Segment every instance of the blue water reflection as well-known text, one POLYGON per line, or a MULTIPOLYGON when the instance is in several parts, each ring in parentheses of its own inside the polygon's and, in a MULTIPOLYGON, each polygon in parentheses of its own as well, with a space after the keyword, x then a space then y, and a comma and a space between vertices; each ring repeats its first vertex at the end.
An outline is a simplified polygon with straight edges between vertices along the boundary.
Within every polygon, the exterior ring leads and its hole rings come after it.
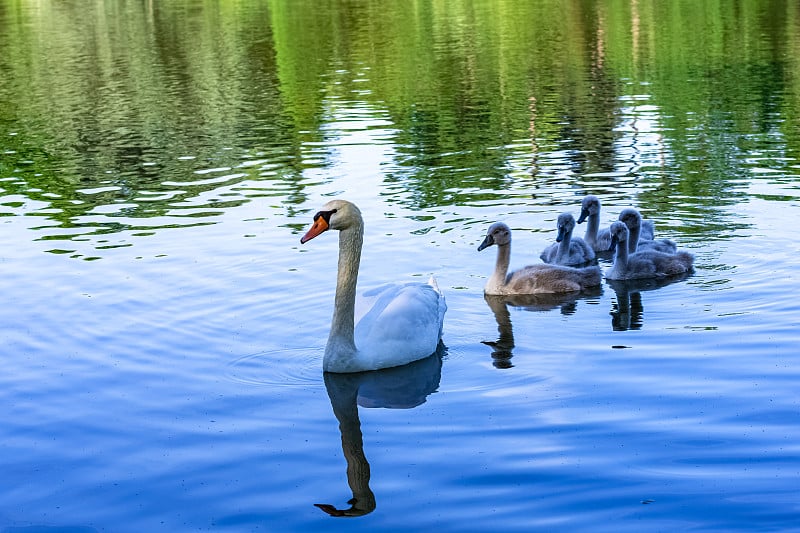
POLYGON ((353 517, 371 513, 376 507, 376 498, 369 486, 371 471, 363 446, 363 441, 358 406, 369 408, 410 409, 423 404, 429 395, 437 391, 441 380, 442 360, 446 348, 441 343, 437 352, 426 358, 404 366, 376 371, 348 374, 324 373, 325 386, 341 431, 342 448, 347 464, 347 481, 353 496, 348 502, 350 507, 341 509, 329 504, 314 504, 332 517, 353 517))
POLYGON ((623 331, 631 329, 641 329, 644 321, 644 309, 641 292, 653 291, 666 286, 683 281, 691 277, 692 271, 686 273, 663 278, 638 279, 630 280, 606 280, 607 284, 613 289, 617 300, 610 312, 612 319, 612 328, 616 331, 623 331))
POLYGON ((800 520, 797 498, 800 433, 796 221, 800 202, 799 66, 800 14, 792 2, 529 2, 520 0, 428 2, 129 2, 0 2, 0 324, 0 531, 711 531, 792 530, 800 520), (301 249, 297 242, 317 206, 338 195, 359 204, 366 222, 360 278, 365 287, 394 278, 435 278, 447 296, 443 354, 404 369, 350 376, 323 375, 321 366, 336 278, 335 238, 301 249), (563 211, 577 216, 586 194, 600 197, 604 227, 631 205, 655 222, 656 234, 696 254, 694 275, 664 282, 607 282, 588 293, 548 297, 483 297, 492 259, 474 252, 490 223, 500 220, 514 228, 515 264, 536 263, 563 211), (349 520, 330 519, 328 514, 360 514, 349 520))

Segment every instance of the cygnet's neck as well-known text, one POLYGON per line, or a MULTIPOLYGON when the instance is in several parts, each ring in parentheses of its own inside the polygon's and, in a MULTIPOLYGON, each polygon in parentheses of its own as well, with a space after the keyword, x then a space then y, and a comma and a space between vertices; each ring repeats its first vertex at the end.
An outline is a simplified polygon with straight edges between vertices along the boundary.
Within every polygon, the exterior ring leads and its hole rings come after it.
POLYGON ((570 246, 572 233, 571 231, 565 232, 560 243, 558 248, 555 262, 559 264, 568 261, 570 253, 570 246))
POLYGON ((326 347, 323 364, 325 370, 329 367, 331 361, 340 359, 355 358, 356 350, 354 338, 354 320, 357 280, 363 240, 363 223, 359 221, 349 227, 340 231, 339 244, 338 272, 331 329, 326 347))
POLYGON ((628 244, 627 248, 629 253, 633 253, 637 251, 638 242, 640 237, 641 228, 641 224, 630 227, 629 228, 628 244))
POLYGON ((589 214, 587 221, 587 226, 584 238, 585 241, 593 247, 597 241, 597 238, 599 230, 599 213, 597 214, 589 214))
MULTIPOLYGON (((628 261, 629 251, 627 242, 621 241, 617 243, 614 263, 614 267, 619 268, 626 268, 628 261)), ((630 235, 627 240, 630 241, 630 235)))
POLYGON ((498 250, 497 253, 495 270, 487 281, 485 288, 485 292, 492 294, 496 294, 505 286, 510 260, 511 247, 510 242, 507 244, 497 245, 498 250))

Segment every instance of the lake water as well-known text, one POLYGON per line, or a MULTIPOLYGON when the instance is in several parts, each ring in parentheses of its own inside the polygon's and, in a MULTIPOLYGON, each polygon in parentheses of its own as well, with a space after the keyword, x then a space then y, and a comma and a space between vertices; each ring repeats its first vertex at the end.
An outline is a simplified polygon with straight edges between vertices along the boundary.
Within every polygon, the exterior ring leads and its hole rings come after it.
POLYGON ((800 305, 796 296, 800 189, 800 11, 793 2, 562 2, 558 1, 350 2, 38 2, 0 0, 0 287, 6 303, 0 309, 0 532, 279 531, 800 531, 800 305), (315 211, 332 196, 359 204, 367 225, 359 286, 435 276, 449 301, 441 353, 408 367, 363 375, 323 375, 321 364, 333 304, 337 240, 332 233, 298 244, 315 211), (476 251, 490 223, 501 219, 514 229, 512 267, 532 263, 555 237, 555 219, 565 210, 578 215, 584 194, 600 196, 604 226, 630 205, 655 222, 657 232, 697 256, 693 275, 669 284, 605 284, 592 293, 512 302, 484 299, 483 286, 494 265, 495 248, 476 251), (331 517, 355 496, 351 518, 331 517))

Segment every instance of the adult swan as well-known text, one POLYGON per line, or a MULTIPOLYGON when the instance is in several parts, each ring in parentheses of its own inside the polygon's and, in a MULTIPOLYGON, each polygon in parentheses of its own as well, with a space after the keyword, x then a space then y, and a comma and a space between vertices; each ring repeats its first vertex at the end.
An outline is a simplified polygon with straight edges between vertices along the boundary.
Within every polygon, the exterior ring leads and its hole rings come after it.
POLYGON ((444 316, 447 307, 444 297, 432 276, 428 283, 397 283, 384 285, 362 293, 356 300, 356 289, 363 239, 363 220, 359 209, 350 202, 338 199, 327 202, 313 217, 313 225, 301 239, 303 244, 329 229, 340 230, 337 281, 332 322, 323 360, 323 371, 343 373, 366 371, 399 366, 427 357, 436 351, 441 336, 444 316))

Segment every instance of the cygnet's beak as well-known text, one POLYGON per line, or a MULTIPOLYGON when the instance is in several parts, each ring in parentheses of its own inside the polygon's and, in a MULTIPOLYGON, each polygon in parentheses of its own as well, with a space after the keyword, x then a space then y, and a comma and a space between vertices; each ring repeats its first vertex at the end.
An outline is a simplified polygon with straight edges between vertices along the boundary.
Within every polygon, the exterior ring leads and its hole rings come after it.
POLYGON ((566 230, 564 226, 559 226, 557 236, 555 241, 559 243, 562 242, 566 235, 566 230))
POLYGON ((487 234, 485 238, 482 242, 476 250, 481 251, 486 248, 494 244, 494 240, 491 234, 487 234))

